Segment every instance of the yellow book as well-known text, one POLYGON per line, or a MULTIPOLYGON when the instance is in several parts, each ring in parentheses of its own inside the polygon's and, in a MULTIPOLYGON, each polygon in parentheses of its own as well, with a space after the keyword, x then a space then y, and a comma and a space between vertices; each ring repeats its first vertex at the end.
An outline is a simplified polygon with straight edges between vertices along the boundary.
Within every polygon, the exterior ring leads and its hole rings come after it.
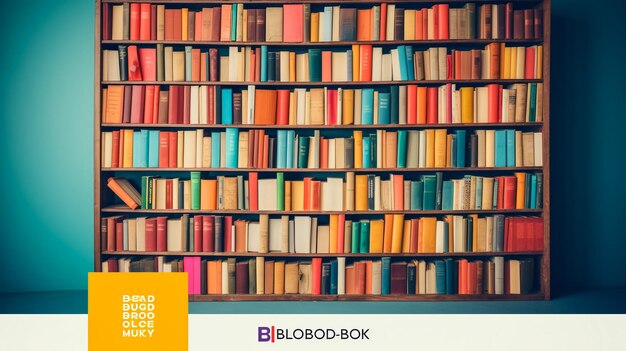
POLYGON ((383 234, 384 220, 370 220, 370 242, 369 253, 383 253, 383 234))
POLYGON ((289 125, 295 125, 296 123, 296 110, 297 106, 296 105, 297 97, 295 93, 296 92, 290 92, 289 111, 289 125))
POLYGON ((515 175, 517 179, 516 198, 516 209, 524 209, 525 207, 525 186, 526 174, 522 172, 516 172, 515 175))
POLYGON ((319 40, 319 13, 315 12, 311 12, 311 16, 310 21, 311 21, 310 36, 310 41, 313 42, 318 42, 319 40))
POLYGON ((123 130, 124 136, 123 135, 124 140, 123 151, 123 168, 133 168, 133 130, 129 129, 123 130))
POLYGON ((243 17, 242 24, 246 24, 247 25, 242 25, 242 41, 248 41, 247 29, 248 17, 248 11, 249 10, 245 9, 243 11, 243 17))
POLYGON ((403 230, 402 243, 402 253, 410 253, 410 241, 411 225, 411 221, 407 219, 408 220, 404 220, 403 230))
POLYGON ((536 54, 535 63, 536 61, 535 78, 538 79, 542 79, 543 75, 542 76, 543 65, 543 61, 542 63, 543 57, 543 45, 538 45, 536 50, 536 54))
POLYGON ((509 67, 510 65, 509 73, 509 77, 510 79, 514 79, 518 78, 516 74, 517 70, 517 50, 514 48, 509 48, 510 62, 509 67))
POLYGON ((182 24, 181 39, 184 41, 188 40, 188 8, 182 8, 181 14, 182 20, 182 24))
POLYGON ((294 52, 289 52, 289 81, 291 82, 295 82, 296 80, 296 53, 294 52))
POLYGON ((447 129, 435 129, 434 144, 434 167, 440 168, 446 167, 446 151, 447 129))
POLYGON ((337 253, 338 230, 338 215, 335 214, 331 214, 329 220, 329 253, 337 253))
POLYGON ((343 89, 342 112, 342 120, 343 118, 342 124, 348 125, 353 124, 354 118, 354 90, 350 89, 343 89))
POLYGON ((291 211, 302 211, 304 202, 304 188, 303 181, 291 181, 291 211))
POLYGON ((367 188, 368 175, 355 175, 355 211, 365 211, 368 209, 367 206, 368 201, 367 199, 368 195, 367 188))
POLYGON ((427 129, 426 132, 426 168, 431 168, 435 167, 435 130, 433 129, 427 129))
POLYGON ((504 42, 500 43, 500 77, 502 80, 503 76, 503 72, 505 67, 504 62, 505 56, 504 54, 506 46, 504 42))
POLYGON ((507 47, 504 50, 503 54, 504 58, 504 69, 502 73, 502 78, 505 79, 510 79, 511 77, 510 71, 511 69, 511 48, 507 47))
POLYGON ((404 11, 404 40, 414 40, 415 38, 415 20, 416 10, 410 10, 408 9, 404 11))
POLYGON ((472 244, 473 246, 472 251, 477 253, 478 249, 478 215, 476 214, 471 214, 467 216, 473 219, 472 224, 473 222, 472 240, 472 244))
POLYGON ((422 228, 423 244, 422 251, 420 252, 427 253, 435 253, 436 249, 436 231, 437 219, 434 217, 427 217, 425 218, 421 218, 420 222, 422 223, 423 229, 422 228))
POLYGON ((383 246, 383 252, 386 253, 391 253, 392 247, 393 225, 393 214, 385 214, 384 217, 384 223, 383 246))
POLYGON ((391 253, 401 253, 403 238, 403 234, 404 214, 393 214, 393 229, 391 249, 391 253))
POLYGON ((274 294, 284 294, 285 282, 285 262, 283 261, 275 261, 274 266, 274 294))
POLYGON ((460 87, 461 99, 461 123, 474 123, 474 87, 460 87))
POLYGON ((362 168, 363 153, 362 142, 363 140, 362 135, 362 131, 354 131, 354 167, 357 168, 362 168))
POLYGON ((353 45, 352 46, 352 63, 353 61, 352 70, 352 81, 360 81, 360 45, 356 44, 355 44, 353 45))
POLYGON ((284 184, 284 197, 285 195, 284 201, 285 211, 291 211, 292 198, 291 195, 291 182, 293 181, 285 181, 284 184))

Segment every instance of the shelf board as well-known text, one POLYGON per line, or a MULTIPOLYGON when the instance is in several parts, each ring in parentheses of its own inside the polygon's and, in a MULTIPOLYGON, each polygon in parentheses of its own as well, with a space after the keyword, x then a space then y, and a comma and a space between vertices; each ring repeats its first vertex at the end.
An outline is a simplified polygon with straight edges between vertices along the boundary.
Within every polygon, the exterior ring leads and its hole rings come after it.
MULTIPOLYGON (((204 4, 230 4, 234 3, 262 5, 269 4, 281 5, 287 2, 283 0, 185 0, 135 0, 132 2, 139 3, 164 4, 183 4, 187 5, 204 4)), ((366 0, 289 0, 288 3, 303 3, 318 4, 322 5, 327 4, 335 4, 339 5, 352 4, 378 4, 384 1, 366 0)), ((421 4, 452 3, 467 3, 469 0, 445 0, 441 1, 425 0, 385 0, 386 3, 409 4, 421 4)), ((540 0, 475 0, 471 2, 478 3, 504 3, 508 2, 519 3, 539 3, 540 0)), ((121 0, 101 0, 102 3, 107 3, 120 4, 129 1, 121 0)))
POLYGON ((515 122, 511 123, 465 123, 443 124, 384 124, 362 125, 267 125, 245 124, 154 124, 132 123, 102 123, 101 128, 141 128, 145 129, 162 128, 198 129, 202 128, 213 129, 236 128, 244 130, 255 129, 329 129, 333 130, 340 129, 352 130, 365 129, 443 129, 479 128, 486 127, 496 129, 516 127, 519 128, 535 128, 542 127, 542 122, 515 122))
POLYGON ((191 81, 102 81, 101 85, 186 85, 229 86, 244 87, 249 85, 275 87, 315 87, 319 86, 323 87, 360 86, 377 86, 400 85, 420 85, 424 86, 441 85, 449 83, 455 84, 472 85, 499 84, 532 83, 540 83, 543 79, 492 79, 468 80, 451 79, 447 80, 415 80, 393 81, 368 81, 364 82, 358 81, 334 82, 249 82, 191 81))
POLYGON ((273 215, 322 215, 335 214, 358 215, 408 214, 425 215, 444 215, 448 214, 452 215, 475 214, 538 214, 542 213, 542 209, 520 209, 506 210, 502 209, 490 210, 431 210, 426 211, 418 210, 395 210, 375 211, 371 210, 347 211, 289 211, 267 210, 252 211, 250 210, 190 210, 186 209, 170 210, 140 209, 131 210, 127 205, 114 205, 100 209, 104 213, 126 213, 149 214, 190 214, 199 215, 203 214, 226 215, 266 214, 273 215))
POLYGON ((437 257, 441 258, 452 257, 481 257, 504 256, 538 256, 544 253, 540 251, 506 252, 477 252, 455 253, 344 253, 340 254, 334 253, 281 253, 277 252, 263 253, 245 252, 247 253, 237 252, 146 252, 124 251, 104 251, 100 254, 114 256, 192 256, 215 257, 265 257, 288 258, 312 258, 316 257, 329 258, 337 257, 360 258, 378 258, 382 257, 403 258, 420 258, 437 257))
POLYGON ((415 173, 432 172, 440 171, 445 172, 486 172, 523 171, 541 171, 542 167, 485 167, 443 168, 341 168, 337 169, 321 168, 100 168, 104 172, 143 172, 147 171, 158 172, 179 172, 186 171, 213 172, 235 172, 239 173, 244 172, 274 173, 278 172, 289 173, 330 173, 353 172, 357 173, 372 172, 376 173, 385 172, 411 172, 415 173))
POLYGON ((195 47, 204 46, 216 47, 249 46, 288 47, 346 47, 354 45, 393 46, 402 45, 426 46, 439 45, 461 45, 474 46, 485 45, 496 42, 508 44, 531 45, 540 44, 544 41, 541 39, 450 39, 446 40, 406 40, 364 41, 342 41, 320 42, 249 42, 199 41, 165 40, 101 40, 102 45, 153 45, 157 44, 172 45, 190 45, 195 47))
POLYGON ((402 295, 323 295, 301 294, 289 294, 279 295, 269 294, 263 295, 247 294, 207 295, 189 295, 189 301, 196 302, 225 301, 387 301, 391 302, 406 301, 484 301, 490 300, 495 301, 541 300, 545 299, 545 294, 538 292, 534 293, 517 295, 511 294, 502 295, 488 294, 466 295, 453 294, 449 295, 444 294, 402 295))

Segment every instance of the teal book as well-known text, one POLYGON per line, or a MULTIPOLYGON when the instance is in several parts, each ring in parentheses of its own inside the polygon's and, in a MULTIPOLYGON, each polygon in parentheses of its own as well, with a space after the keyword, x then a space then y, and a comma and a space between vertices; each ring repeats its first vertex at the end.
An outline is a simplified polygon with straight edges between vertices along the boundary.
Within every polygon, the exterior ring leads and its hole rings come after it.
POLYGON ((438 294, 446 294, 446 266, 444 261, 442 260, 437 260, 439 261, 435 261, 435 268, 436 286, 435 293, 438 294))
POLYGON ((410 200, 411 198, 410 209, 413 210, 422 210, 423 204, 423 181, 411 181, 410 186, 410 200))
POLYGON ((133 168, 144 168, 148 166, 148 130, 141 130, 133 132, 133 168))
POLYGON ((277 174, 276 172, 277 180, 276 178, 277 183, 276 186, 277 192, 276 196, 277 196, 276 202, 278 211, 284 211, 285 208, 284 203, 284 175, 282 172, 278 172, 277 174))
POLYGON ((537 84, 535 83, 530 83, 529 88, 530 89, 529 96, 529 122, 535 122, 536 120, 537 94, 537 84))
POLYGON ((390 124, 390 93, 378 93, 378 124, 390 124))
POLYGON ((531 183, 532 179, 532 175, 530 173, 526 173, 525 178, 525 185, 526 183, 525 191, 524 204, 524 208, 530 208, 530 201, 532 184, 531 183))
POLYGON ((159 134, 160 134, 158 130, 150 130, 148 133, 148 167, 155 168, 159 168, 159 144, 160 146, 159 134))
POLYGON ((397 166, 399 168, 406 168, 407 143, 407 130, 397 130, 397 166))
MULTIPOLYGON (((405 48, 405 56, 407 68, 407 79, 410 80, 415 80, 414 64, 413 57, 413 49, 411 45, 406 45, 405 48)), ((399 55, 401 54, 399 51, 399 55)))
POLYGON ((185 46, 185 81, 192 81, 192 46, 185 46))
POLYGON ((310 141, 309 137, 304 136, 300 136, 299 139, 298 146, 298 168, 306 168, 308 167, 308 163, 309 145, 310 141))
POLYGON ((435 177, 436 181, 435 190, 435 208, 436 210, 440 210, 442 205, 442 199, 443 177, 443 173, 441 172, 436 172, 435 177))
POLYGON ((466 143, 466 130, 456 130, 456 167, 460 168, 465 167, 466 163, 465 159, 466 143))
POLYGON ((220 153, 221 145, 221 136, 220 132, 212 132, 211 135, 211 167, 214 168, 220 168, 220 159, 221 151, 220 153))
POLYGON ((478 210, 482 208, 482 202, 483 182, 483 177, 476 177, 476 191, 475 208, 478 210))
POLYGON ((323 41, 328 42, 332 40, 332 25, 333 11, 332 6, 325 6, 324 9, 324 15, 323 13, 324 18, 322 32, 322 36, 319 41, 323 41))
POLYGON ((492 203, 492 207, 493 209, 497 209, 498 196, 498 192, 499 182, 497 176, 495 179, 494 177, 493 188, 492 203))
POLYGON ((231 9, 232 7, 231 20, 231 41, 236 41, 237 21, 237 4, 233 3, 231 9))
POLYGON ((365 125, 369 125, 373 124, 374 91, 373 89, 362 89, 362 105, 361 109, 362 117, 361 124, 365 125))
POLYGON ((356 221, 352 221, 352 238, 351 242, 352 246, 351 249, 351 253, 359 253, 360 251, 360 222, 356 221))
POLYGON ((268 57, 267 46, 262 44, 261 49, 260 70, 260 81, 263 82, 267 82, 267 67, 268 57))
POLYGON ((506 130, 495 130, 495 137, 494 146, 495 150, 494 165, 496 167, 506 167, 506 130))
POLYGON ((390 123, 393 124, 398 124, 399 122, 399 86, 397 85, 392 85, 394 86, 390 86, 390 123))
POLYGON ((322 61, 321 58, 321 49, 308 49, 309 61, 309 78, 310 82, 321 82, 322 61))
POLYGON ((287 133, 287 138, 286 163, 286 167, 289 168, 294 168, 294 151, 295 131, 293 130, 288 130, 287 133))
POLYGON ((222 124, 233 124, 233 90, 230 88, 222 88, 222 98, 221 102, 222 112, 222 124))
POLYGON ((442 206, 442 210, 453 210, 454 196, 454 185, 453 181, 443 181, 443 191, 442 195, 443 199, 442 206))
POLYGON ((531 175, 530 190, 530 202, 528 208, 532 209, 536 209, 537 193, 537 176, 534 174, 531 175))
POLYGON ((391 262, 390 261, 390 257, 382 257, 381 278, 381 293, 382 295, 386 295, 390 294, 390 285, 391 277, 390 266, 391 262))
POLYGON ((371 168, 371 164, 370 163, 371 157, 370 152, 371 154, 370 145, 370 138, 369 136, 367 137, 363 137, 362 144, 362 168, 371 168))
POLYGON ((515 167, 516 150, 515 137, 515 130, 506 130, 506 166, 509 167, 515 167))
POLYGON ((365 220, 361 221, 360 228, 360 253, 369 253, 370 229, 370 225, 369 221, 365 220))
POLYGON ((277 130, 277 142, 276 153, 277 157, 276 162, 276 168, 287 168, 287 130, 277 130))
POLYGON ((457 165, 457 136, 456 134, 452 134, 451 136, 450 134, 450 153, 449 151, 450 157, 450 163, 451 167, 456 167, 457 165))
POLYGON ((191 172, 190 178, 191 184, 191 209, 194 210, 199 210, 200 208, 200 201, 201 197, 200 186, 200 172, 191 172))
POLYGON ((452 259, 444 259, 445 264, 446 288, 446 294, 456 294, 458 290, 458 277, 456 280, 455 277, 454 270, 458 267, 457 263, 452 259))
POLYGON ((437 184, 436 176, 432 175, 424 175, 422 178, 424 190, 423 198, 423 202, 422 209, 425 210, 436 210, 436 182, 437 184))
POLYGON ((239 137, 239 128, 226 128, 225 135, 225 146, 226 150, 225 155, 226 157, 225 164, 227 168, 238 168, 238 153, 239 147, 238 143, 239 137))
POLYGON ((330 262, 330 278, 329 291, 330 295, 337 294, 338 284, 338 261, 335 259, 330 262))
POLYGON ((400 75, 400 79, 404 81, 408 80, 407 67, 406 50, 404 45, 402 45, 397 47, 399 61, 400 75))

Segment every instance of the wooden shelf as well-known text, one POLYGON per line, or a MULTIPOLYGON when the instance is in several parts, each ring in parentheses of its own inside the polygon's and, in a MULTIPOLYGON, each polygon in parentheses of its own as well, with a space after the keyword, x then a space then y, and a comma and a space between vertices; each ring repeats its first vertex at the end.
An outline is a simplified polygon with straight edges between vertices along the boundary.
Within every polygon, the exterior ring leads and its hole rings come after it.
POLYGON ((101 84, 106 85, 191 85, 226 86, 245 87, 249 85, 259 86, 280 87, 311 87, 370 86, 407 85, 420 85, 424 86, 441 85, 449 83, 455 84, 472 85, 501 84, 530 83, 540 83, 543 79, 492 79, 470 80, 461 80, 452 79, 448 80, 416 80, 394 81, 379 81, 375 82, 371 81, 363 82, 359 81, 341 82, 223 82, 201 81, 194 82, 192 81, 102 81, 101 84))
POLYGON ((100 168, 104 172, 181 172, 186 171, 213 172, 230 172, 245 173, 249 172, 270 173, 282 172, 285 173, 338 173, 347 172, 364 173, 368 172, 377 173, 383 172, 387 173, 392 172, 411 172, 415 173, 434 172, 438 171, 445 172, 490 172, 521 171, 540 171, 543 167, 536 167, 485 167, 481 168, 477 167, 451 168, 343 168, 339 169, 317 168, 100 168))
POLYGON ((376 124, 370 125, 273 125, 239 124, 154 124, 132 123, 102 123, 101 128, 121 128, 125 129, 132 128, 152 129, 157 128, 197 129, 201 128, 212 129, 237 128, 242 130, 257 129, 318 129, 323 130, 328 129, 332 130, 341 129, 349 130, 370 129, 463 129, 481 128, 486 127, 493 129, 515 128, 538 128, 542 127, 542 122, 515 122, 513 123, 464 123, 442 124, 386 124, 380 125, 376 124))
POLYGON ((357 215, 409 214, 422 215, 444 215, 448 214, 452 215, 475 214, 540 214, 543 209, 523 209, 505 210, 501 209, 493 210, 432 210, 425 211, 419 210, 404 210, 400 211, 396 210, 374 211, 375 210, 345 211, 289 211, 267 210, 252 211, 250 210, 192 210, 184 209, 172 210, 140 209, 132 210, 125 205, 115 205, 102 208, 100 212, 107 213, 126 213, 149 214, 208 214, 219 215, 223 214, 228 215, 251 215, 258 214, 281 215, 323 215, 336 214, 357 215))
POLYGON ((511 294, 501 295, 480 294, 476 295, 464 295, 454 294, 450 295, 442 294, 406 295, 323 295, 301 294, 289 294, 279 295, 269 294, 265 295, 247 294, 207 295, 189 295, 189 301, 196 302, 227 301, 387 301, 391 302, 406 301, 510 301, 533 300, 541 300, 545 299, 545 295, 541 293, 515 295, 511 294))
MULTIPOLYGON (((388 3, 407 4, 418 4, 453 3, 467 3, 469 0, 446 0, 442 1, 424 0, 372 0, 289 0, 288 3, 303 3, 318 4, 322 5, 327 4, 332 4, 343 5, 374 4, 384 2, 388 3)), ((177 0, 135 0, 132 2, 139 3, 168 4, 183 4, 187 5, 206 4, 223 4, 236 3, 262 5, 270 4, 279 5, 285 4, 286 0, 189 0, 185 1, 177 0)), ((521 3, 537 3, 541 0, 474 0, 470 2, 479 4, 484 3, 504 3, 508 2, 521 3)), ((120 4, 129 1, 121 0, 101 0, 102 3, 109 3, 120 4)))
POLYGON ((329 258, 337 257, 360 258, 377 258, 381 257, 402 258, 427 258, 431 257, 436 258, 459 257, 481 257, 504 256, 538 256, 543 254, 543 252, 528 251, 520 252, 477 252, 455 253, 364 253, 343 253, 339 254, 335 253, 280 253, 276 252, 264 253, 218 252, 147 252, 125 251, 103 251, 102 255, 121 256, 192 256, 215 257, 264 257, 287 258, 312 258, 316 257, 329 258))

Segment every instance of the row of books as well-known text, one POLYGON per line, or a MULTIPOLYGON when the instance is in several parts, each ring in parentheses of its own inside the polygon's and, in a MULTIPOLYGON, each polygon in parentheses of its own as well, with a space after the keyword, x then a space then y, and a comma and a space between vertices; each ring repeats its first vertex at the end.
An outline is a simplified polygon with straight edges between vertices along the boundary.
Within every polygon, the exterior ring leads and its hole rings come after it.
POLYGON ((302 261, 269 260, 264 257, 240 259, 233 258, 209 260, 198 257, 188 257, 173 259, 158 256, 153 258, 136 259, 126 258, 111 258, 102 262, 103 272, 187 272, 189 277, 188 284, 189 294, 277 294, 371 295, 458 294, 532 294, 535 284, 535 263, 533 258, 507 259, 496 257, 486 260, 450 259, 429 261, 423 260, 391 261, 390 257, 383 257, 379 260, 360 260, 348 261, 343 256, 326 262, 321 258, 302 261))
POLYGON ((542 167, 542 132, 524 132, 511 129, 466 131, 441 129, 407 130, 348 131, 349 137, 341 138, 320 137, 320 130, 296 133, 295 130, 277 130, 270 135, 269 130, 240 130, 236 128, 225 128, 225 131, 212 131, 206 135, 203 129, 179 131, 140 130, 124 129, 102 133, 102 168, 306 168, 313 169, 378 168, 427 168, 500 167, 542 167))
POLYGON ((186 45, 183 50, 177 50, 173 47, 157 44, 156 48, 119 45, 117 50, 102 50, 102 80, 107 81, 135 81, 198 82, 202 81, 223 82, 361 82, 472 79, 542 79, 543 45, 510 47, 502 43, 492 43, 481 49, 448 51, 447 47, 435 47, 416 52, 411 45, 401 45, 390 49, 368 45, 353 45, 347 50, 336 49, 332 51, 313 48, 302 51, 268 51, 267 46, 249 47, 210 48, 205 51, 186 45))
POLYGON ((519 83, 508 86, 494 84, 478 87, 463 87, 457 88, 456 84, 445 84, 438 87, 430 87, 414 85, 394 85, 386 87, 357 89, 331 88, 258 89, 253 85, 240 89, 227 88, 219 86, 168 86, 169 91, 158 85, 110 85, 102 90, 102 122, 116 124, 126 123, 163 124, 238 124, 261 125, 358 125, 476 123, 543 122, 543 83, 519 83))
POLYGON ((449 215, 439 219, 435 217, 421 217, 411 218, 402 214, 386 214, 382 217, 359 220, 347 220, 344 213, 318 217, 285 215, 275 218, 261 214, 258 221, 234 218, 230 216, 198 215, 194 216, 184 215, 179 218, 169 218, 165 216, 126 218, 122 216, 102 217, 101 222, 101 247, 107 251, 150 252, 296 253, 300 254, 333 253, 442 253, 543 251, 543 219, 539 217, 507 217, 500 215, 480 217, 476 214, 464 216, 449 215))
POLYGON ((396 40, 435 40, 483 38, 488 39, 533 39, 543 37, 543 17, 541 8, 514 9, 512 3, 502 4, 485 4, 477 7, 473 2, 452 9, 448 4, 439 4, 425 8, 396 8, 395 4, 382 3, 368 8, 353 8, 338 6, 319 6, 308 4, 286 4, 281 7, 245 8, 243 4, 225 4, 217 7, 197 8, 170 8, 160 4, 138 3, 123 4, 103 7, 103 40, 182 40, 236 42, 247 41, 266 42, 310 42, 396 40))
POLYGON ((243 176, 218 176, 214 179, 201 179, 201 172, 191 172, 190 180, 175 178, 161 178, 157 176, 141 176, 141 192, 137 191, 129 180, 122 178, 109 178, 108 185, 131 209, 137 208, 163 210, 172 209, 205 210, 300 211, 373 211, 446 210, 541 209, 543 178, 541 173, 516 172, 509 176, 486 177, 468 175, 455 179, 444 180, 441 171, 433 175, 394 174, 384 175, 345 173, 345 177, 328 176, 323 181, 297 174, 290 176, 301 179, 286 180, 283 172, 276 173, 276 178, 259 178, 257 172, 249 172, 246 181, 243 176))

